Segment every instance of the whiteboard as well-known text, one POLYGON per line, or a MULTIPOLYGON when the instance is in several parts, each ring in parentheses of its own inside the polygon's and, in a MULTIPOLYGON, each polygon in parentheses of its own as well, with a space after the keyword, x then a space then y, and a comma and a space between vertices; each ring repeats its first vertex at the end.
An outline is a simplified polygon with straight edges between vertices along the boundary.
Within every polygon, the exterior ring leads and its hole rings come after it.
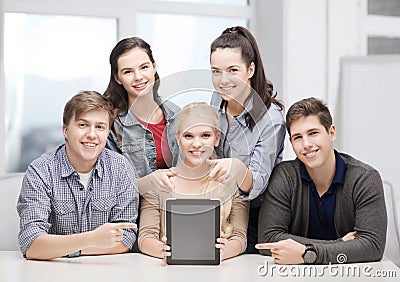
POLYGON ((341 66, 341 83, 337 111, 338 117, 336 146, 339 150, 347 153, 376 168, 384 180, 390 182, 395 188, 397 196, 397 202, 400 203, 400 76, 400 56, 377 55, 365 57, 347 58, 342 59, 341 66))

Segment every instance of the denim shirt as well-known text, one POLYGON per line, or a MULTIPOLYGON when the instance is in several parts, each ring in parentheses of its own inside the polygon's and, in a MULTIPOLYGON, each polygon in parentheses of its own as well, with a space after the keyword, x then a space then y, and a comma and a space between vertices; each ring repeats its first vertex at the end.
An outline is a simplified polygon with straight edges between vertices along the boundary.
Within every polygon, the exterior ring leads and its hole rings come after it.
POLYGON ((239 189, 239 193, 241 197, 251 200, 259 198, 260 203, 252 201, 252 207, 260 206, 262 197, 258 197, 266 190, 271 173, 275 165, 282 161, 284 145, 284 141, 286 132, 285 123, 282 112, 279 107, 272 103, 270 107, 262 117, 256 123, 252 130, 246 125, 245 114, 252 109, 254 101, 251 99, 245 110, 238 116, 232 118, 231 124, 228 124, 228 117, 223 105, 223 101, 219 94, 214 92, 212 96, 210 104, 216 109, 221 123, 221 139, 219 145, 216 150, 219 157, 224 158, 237 158, 243 162, 252 173, 253 179, 253 184, 249 194, 246 194, 239 189))
MULTIPOLYGON (((139 122, 132 112, 129 110, 127 114, 123 116, 118 116, 114 122, 114 127, 122 136, 122 140, 113 132, 110 133, 107 144, 107 148, 120 153, 126 157, 135 170, 135 175, 138 179, 151 173, 157 169, 156 164, 156 147, 152 132, 146 128, 143 124, 139 122)), ((180 109, 178 106, 169 101, 163 101, 160 106, 163 112, 166 126, 166 131, 169 148, 173 157, 172 162, 172 166, 176 165, 178 159, 179 149, 175 136, 176 130, 176 119, 180 109)))

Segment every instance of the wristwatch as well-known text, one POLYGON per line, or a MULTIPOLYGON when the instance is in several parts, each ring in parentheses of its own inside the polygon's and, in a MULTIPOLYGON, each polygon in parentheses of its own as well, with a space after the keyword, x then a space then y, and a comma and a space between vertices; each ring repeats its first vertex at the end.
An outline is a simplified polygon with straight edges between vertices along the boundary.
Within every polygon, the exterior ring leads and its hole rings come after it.
POLYGON ((317 258, 317 254, 315 249, 313 245, 311 244, 306 244, 306 249, 302 256, 304 260, 304 264, 314 264, 317 258))
POLYGON ((81 250, 74 252, 68 255, 67 257, 70 258, 79 257, 81 254, 81 250))

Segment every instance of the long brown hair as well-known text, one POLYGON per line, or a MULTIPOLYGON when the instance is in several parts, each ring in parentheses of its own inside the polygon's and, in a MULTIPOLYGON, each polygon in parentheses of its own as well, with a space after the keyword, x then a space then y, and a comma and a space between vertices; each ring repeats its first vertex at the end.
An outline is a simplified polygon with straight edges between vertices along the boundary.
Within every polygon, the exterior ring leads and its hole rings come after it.
POLYGON ((210 55, 219 48, 223 49, 226 48, 239 48, 241 51, 242 57, 248 68, 252 62, 255 64, 255 70, 254 74, 251 78, 252 95, 257 95, 262 102, 260 103, 256 100, 253 105, 253 109, 245 115, 247 125, 251 130, 255 125, 255 124, 264 114, 270 107, 272 103, 276 104, 282 111, 284 107, 280 101, 276 99, 276 93, 274 94, 273 84, 266 78, 262 60, 256 40, 249 30, 241 26, 234 26, 236 27, 231 27, 224 30, 221 35, 212 42, 211 47, 210 55))
MULTIPOLYGON (((111 53, 109 58, 109 62, 111 67, 110 80, 107 88, 103 96, 113 104, 114 108, 118 110, 118 115, 123 116, 128 112, 129 108, 128 96, 127 92, 123 86, 118 83, 115 78, 118 73, 118 61, 119 57, 133 49, 139 48, 145 51, 149 57, 150 61, 154 64, 155 62, 150 45, 142 39, 138 37, 132 37, 123 39, 116 44, 111 53)), ((158 94, 159 83, 160 83, 158 74, 156 71, 155 76, 155 82, 153 88, 153 95, 154 99, 160 103, 160 98, 158 94)))

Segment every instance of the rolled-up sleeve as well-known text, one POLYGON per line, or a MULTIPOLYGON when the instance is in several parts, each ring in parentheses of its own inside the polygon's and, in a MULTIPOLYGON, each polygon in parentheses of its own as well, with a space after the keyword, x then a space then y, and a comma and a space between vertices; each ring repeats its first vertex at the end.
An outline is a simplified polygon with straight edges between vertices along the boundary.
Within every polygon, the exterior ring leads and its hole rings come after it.
POLYGON ((252 174, 253 178, 253 184, 249 194, 246 194, 239 190, 241 197, 252 200, 262 195, 267 188, 272 171, 276 164, 280 163, 282 160, 282 154, 284 147, 284 142, 286 130, 284 121, 281 113, 277 110, 272 110, 273 112, 268 111, 265 118, 266 120, 257 124, 252 132, 259 131, 259 137, 255 144, 253 151, 251 153, 250 162, 248 167, 252 174))
POLYGON ((50 191, 44 177, 40 177, 34 167, 29 166, 24 177, 19 198, 17 204, 17 208, 20 218, 20 229, 18 237, 20 248, 23 255, 25 256, 27 250, 37 237, 38 238, 40 235, 47 234, 51 225, 49 221, 51 210, 50 198, 49 195, 50 191))

